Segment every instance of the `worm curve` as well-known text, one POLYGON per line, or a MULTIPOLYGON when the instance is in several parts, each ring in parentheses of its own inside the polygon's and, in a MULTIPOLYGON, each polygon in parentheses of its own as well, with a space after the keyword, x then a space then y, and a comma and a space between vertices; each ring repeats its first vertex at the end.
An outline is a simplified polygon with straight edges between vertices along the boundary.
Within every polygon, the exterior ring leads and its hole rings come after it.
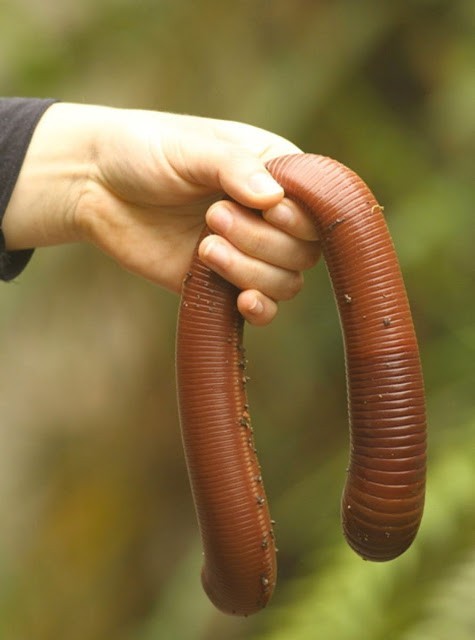
MULTIPOLYGON (((307 210, 317 228, 337 305, 344 339, 350 433, 350 459, 341 504, 342 526, 348 544, 366 560, 383 561, 395 558, 410 546, 420 525, 424 503, 426 455, 426 428, 424 389, 417 344, 411 314, 396 254, 379 204, 365 183, 351 170, 331 159, 309 153, 278 157, 267 163, 268 170, 283 187, 287 196, 307 210)), ((184 281, 178 321, 176 359, 178 399, 183 443, 204 551, 203 586, 214 605, 227 614, 248 615, 266 606, 276 583, 275 539, 254 442, 246 391, 246 360, 243 345, 243 321, 235 306, 238 290, 199 261, 196 252, 184 281)))

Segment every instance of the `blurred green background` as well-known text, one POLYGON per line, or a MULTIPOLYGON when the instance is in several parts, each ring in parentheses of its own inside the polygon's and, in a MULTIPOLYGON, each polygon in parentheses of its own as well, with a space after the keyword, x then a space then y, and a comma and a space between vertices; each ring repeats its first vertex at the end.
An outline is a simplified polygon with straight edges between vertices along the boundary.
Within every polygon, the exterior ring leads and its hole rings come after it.
POLYGON ((475 415, 474 410, 475 290, 475 3, 471 0, 233 0, 13 0, 0 3, 0 95, 53 96, 64 100, 164 110, 245 121, 281 133, 306 150, 333 156, 360 173, 383 203, 404 271, 420 342, 428 397, 430 447, 427 507, 419 537, 411 550, 395 562, 378 565, 363 562, 347 548, 340 533, 339 502, 348 452, 343 359, 339 326, 325 269, 321 265, 307 276, 305 291, 285 306, 271 328, 246 330, 252 380, 250 392, 256 436, 280 547, 278 588, 269 608, 250 619, 231 619, 212 609, 200 587, 201 551, 181 447, 174 387, 174 339, 177 298, 124 272, 93 248, 77 246, 40 250, 15 284, 1 286, 0 343, 0 639, 5 640, 216 640, 467 640, 475 638, 475 415))

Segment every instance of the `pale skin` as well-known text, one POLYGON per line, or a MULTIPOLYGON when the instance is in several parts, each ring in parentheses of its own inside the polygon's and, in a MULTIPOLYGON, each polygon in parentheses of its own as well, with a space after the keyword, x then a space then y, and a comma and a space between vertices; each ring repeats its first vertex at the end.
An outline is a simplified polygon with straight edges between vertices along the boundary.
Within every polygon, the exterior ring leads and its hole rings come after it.
POLYGON ((237 306, 247 321, 255 325, 267 325, 276 315, 278 302, 293 298, 303 286, 302 272, 316 263, 321 253, 314 225, 298 206, 286 198, 282 189, 265 169, 264 162, 276 156, 301 152, 291 142, 270 132, 242 123, 157 112, 61 103, 48 108, 37 126, 2 224, 8 250, 46 246, 74 242, 89 242, 108 254, 126 269, 174 292, 179 292, 201 229, 206 221, 212 232, 199 246, 199 257, 211 268, 241 289, 237 306))

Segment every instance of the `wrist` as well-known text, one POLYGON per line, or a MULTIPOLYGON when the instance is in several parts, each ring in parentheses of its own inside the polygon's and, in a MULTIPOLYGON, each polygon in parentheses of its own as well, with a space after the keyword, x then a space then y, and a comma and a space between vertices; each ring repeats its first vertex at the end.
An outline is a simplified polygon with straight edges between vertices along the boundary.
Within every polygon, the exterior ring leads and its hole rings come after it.
POLYGON ((36 127, 11 198, 4 215, 2 226, 7 250, 14 250, 74 242, 81 238, 76 219, 76 212, 81 196, 87 185, 93 164, 97 126, 93 107, 58 103, 52 105, 44 114, 36 127))

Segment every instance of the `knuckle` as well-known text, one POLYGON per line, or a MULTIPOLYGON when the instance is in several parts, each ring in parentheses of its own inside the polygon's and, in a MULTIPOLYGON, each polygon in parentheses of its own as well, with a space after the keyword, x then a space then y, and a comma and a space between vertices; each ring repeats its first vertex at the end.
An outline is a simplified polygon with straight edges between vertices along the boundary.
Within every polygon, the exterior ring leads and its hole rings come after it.
POLYGON ((246 248, 249 255, 257 257, 261 256, 265 254, 266 243, 265 239, 258 229, 253 228, 246 230, 244 235, 243 240, 247 246, 246 248))
POLYGON ((301 272, 291 272, 287 278, 286 285, 283 290, 282 300, 289 300, 295 297, 302 289, 304 280, 301 272))

